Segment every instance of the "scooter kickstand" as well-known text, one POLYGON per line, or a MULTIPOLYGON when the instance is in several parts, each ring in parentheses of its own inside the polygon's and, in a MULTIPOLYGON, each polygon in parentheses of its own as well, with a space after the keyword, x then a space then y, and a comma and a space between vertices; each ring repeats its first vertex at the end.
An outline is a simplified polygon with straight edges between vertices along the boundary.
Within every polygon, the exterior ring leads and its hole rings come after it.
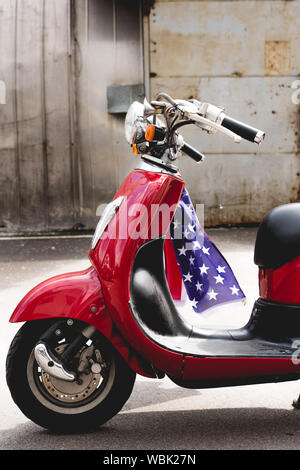
POLYGON ((299 410, 300 408, 300 394, 298 398, 298 399, 293 401, 292 405, 295 409, 299 410))

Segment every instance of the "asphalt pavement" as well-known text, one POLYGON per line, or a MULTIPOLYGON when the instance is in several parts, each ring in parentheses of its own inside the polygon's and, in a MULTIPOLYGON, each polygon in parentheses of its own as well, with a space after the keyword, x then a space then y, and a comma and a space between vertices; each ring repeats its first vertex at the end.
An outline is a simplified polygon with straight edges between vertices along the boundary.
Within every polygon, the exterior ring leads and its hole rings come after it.
MULTIPOLYGON (((27 291, 39 282, 53 275, 89 267, 88 252, 91 237, 59 238, 0 239, 0 279, 1 283, 0 364, 1 383, 0 400, 0 449, 35 450, 127 450, 165 450, 219 450, 224 449, 279 450, 300 448, 300 413, 290 405, 300 392, 300 381, 283 383, 196 390, 183 389, 175 385, 167 378, 161 380, 138 377, 132 395, 120 413, 96 431, 83 434, 60 434, 48 432, 28 420, 19 410, 11 399, 5 378, 5 361, 10 342, 21 325, 7 322, 14 308, 27 291)), ((249 317, 254 299, 258 296, 257 269, 253 263, 253 251, 256 229, 233 228, 229 229, 211 229, 207 231, 230 263, 248 299, 246 306, 222 315, 220 323, 232 326, 242 326, 249 317)), ((195 323, 203 321, 195 317, 195 323)), ((212 319, 217 325, 220 320, 212 319)))

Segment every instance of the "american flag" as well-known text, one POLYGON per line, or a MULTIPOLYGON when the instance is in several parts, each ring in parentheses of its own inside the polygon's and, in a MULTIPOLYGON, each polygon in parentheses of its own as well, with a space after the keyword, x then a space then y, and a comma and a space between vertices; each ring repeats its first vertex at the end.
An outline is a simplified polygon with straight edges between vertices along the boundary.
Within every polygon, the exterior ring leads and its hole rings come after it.
POLYGON ((239 300, 245 300, 245 296, 238 283, 229 265, 223 256, 209 238, 201 227, 189 195, 185 187, 170 227, 170 235, 175 252, 177 261, 188 297, 195 312, 199 313, 219 304, 239 300))

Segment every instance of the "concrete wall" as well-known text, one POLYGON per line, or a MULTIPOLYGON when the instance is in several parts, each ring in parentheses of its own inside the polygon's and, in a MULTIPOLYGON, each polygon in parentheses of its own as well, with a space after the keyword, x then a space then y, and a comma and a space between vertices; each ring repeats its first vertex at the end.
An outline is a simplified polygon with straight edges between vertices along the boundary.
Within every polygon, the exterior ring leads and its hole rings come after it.
POLYGON ((174 97, 187 99, 191 97, 223 106, 229 115, 266 131, 266 141, 258 148, 253 144, 245 142, 236 144, 226 137, 206 135, 195 128, 182 132, 190 143, 207 155, 206 163, 198 167, 186 157, 182 159, 181 168, 194 202, 205 203, 206 224, 220 224, 258 222, 267 210, 279 204, 299 200, 299 106, 292 103, 292 92, 291 85, 300 73, 300 2, 279 0, 239 1, 176 1, 156 0, 149 16, 151 91, 152 98, 159 91, 164 90, 174 97))

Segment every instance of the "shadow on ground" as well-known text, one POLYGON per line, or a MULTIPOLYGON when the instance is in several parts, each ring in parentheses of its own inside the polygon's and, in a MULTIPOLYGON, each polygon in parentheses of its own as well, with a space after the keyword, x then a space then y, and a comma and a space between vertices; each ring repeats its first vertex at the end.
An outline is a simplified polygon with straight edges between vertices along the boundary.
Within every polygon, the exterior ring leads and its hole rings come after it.
POLYGON ((0 448, 4 449, 69 450, 164 450, 241 449, 299 449, 300 443, 300 413, 292 408, 288 409, 275 409, 266 407, 195 409, 169 409, 174 401, 183 399, 194 402, 199 399, 199 406, 201 406, 201 391, 177 388, 164 388, 164 382, 152 381, 137 382, 132 397, 121 412, 107 423, 95 431, 87 433, 61 434, 47 431, 30 422, 20 424, 9 430, 2 430, 0 448))
POLYGON ((2 431, 1 444, 1 449, 72 450, 133 450, 142 449, 161 450, 166 449, 170 450, 231 449, 237 450, 242 449, 299 449, 300 441, 300 417, 295 410, 277 410, 261 408, 241 409, 229 409, 193 410, 177 411, 122 413, 118 415, 98 430, 90 433, 66 435, 50 433, 30 423, 19 425, 12 431, 2 431))

